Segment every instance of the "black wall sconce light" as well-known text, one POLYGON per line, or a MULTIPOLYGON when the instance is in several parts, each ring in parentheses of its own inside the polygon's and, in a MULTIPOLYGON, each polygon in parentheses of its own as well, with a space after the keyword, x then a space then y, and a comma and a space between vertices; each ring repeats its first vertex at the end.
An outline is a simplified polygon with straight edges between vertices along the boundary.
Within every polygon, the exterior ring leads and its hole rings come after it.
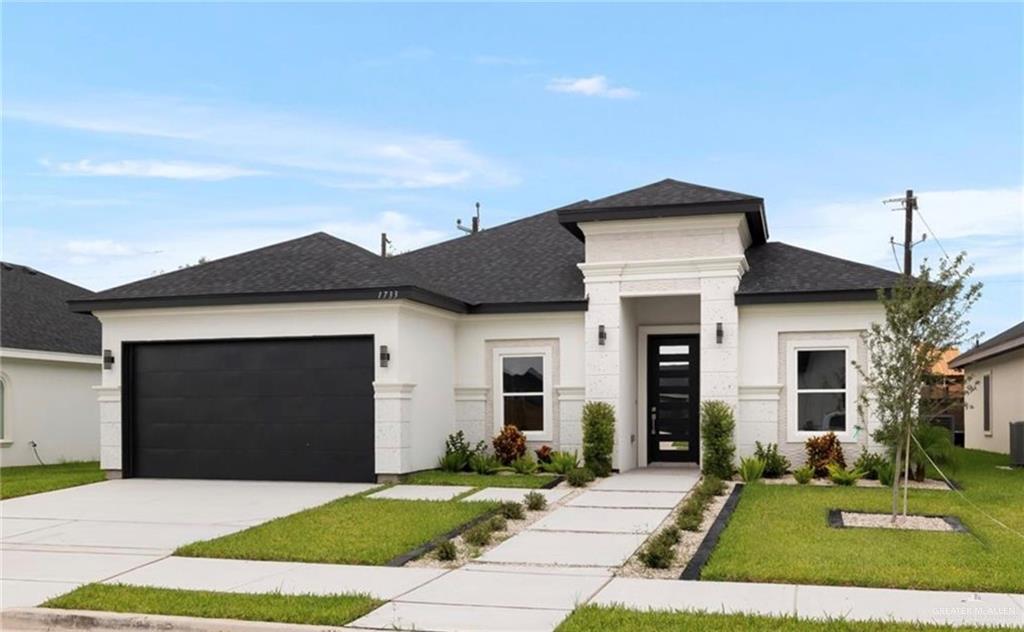
POLYGON ((716 340, 717 344, 722 344, 724 336, 723 322, 716 322, 716 340))
POLYGON ((109 349, 103 349, 103 369, 108 370, 112 368, 115 360, 112 351, 109 349))
POLYGON ((380 366, 387 369, 391 356, 387 345, 381 345, 379 357, 380 361, 380 366))
POLYGON ((604 325, 599 325, 598 332, 598 342, 600 346, 604 346, 606 342, 607 338, 607 333, 604 325))

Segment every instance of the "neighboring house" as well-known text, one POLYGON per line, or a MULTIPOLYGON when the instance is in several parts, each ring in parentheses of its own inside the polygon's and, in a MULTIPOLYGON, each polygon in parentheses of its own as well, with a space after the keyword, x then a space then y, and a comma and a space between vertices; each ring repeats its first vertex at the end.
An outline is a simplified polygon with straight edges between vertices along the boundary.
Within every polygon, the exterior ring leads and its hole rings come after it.
POLYGON ((91 295, 90 291, 22 265, 2 263, 0 267, 0 420, 0 464, 5 466, 38 464, 37 455, 46 463, 97 459, 99 455, 99 406, 94 388, 101 383, 100 322, 90 315, 71 313, 66 301, 91 295))
POLYGON ((932 423, 948 428, 952 434, 955 445, 964 447, 964 373, 962 369, 952 368, 949 363, 961 354, 958 349, 953 348, 944 352, 940 358, 932 368, 932 381, 926 389, 924 394, 925 398, 932 400, 936 410, 941 411, 933 417, 932 423))
POLYGON ((859 334, 883 315, 875 293, 900 282, 897 273, 769 241, 762 198, 670 180, 592 201, 584 201, 393 257, 381 257, 323 232, 122 286, 71 303, 75 311, 93 313, 103 323, 103 345, 116 362, 104 375, 101 395, 102 465, 111 475, 274 479, 365 480, 435 467, 447 434, 463 430, 470 441, 489 440, 505 423, 519 426, 532 444, 579 451, 582 441, 580 413, 585 400, 607 401, 616 408, 615 468, 626 470, 657 462, 700 461, 699 401, 720 398, 736 408, 738 452, 751 453, 755 441, 780 443, 782 450, 801 463, 805 438, 832 430, 855 452, 868 441, 869 422, 857 418, 858 377, 850 361, 867 359, 859 334))
POLYGON ((951 367, 965 370, 967 382, 976 386, 966 397, 967 408, 964 414, 965 447, 1009 454, 1009 423, 1016 421, 1024 421, 1024 321, 970 349, 949 363, 951 367))

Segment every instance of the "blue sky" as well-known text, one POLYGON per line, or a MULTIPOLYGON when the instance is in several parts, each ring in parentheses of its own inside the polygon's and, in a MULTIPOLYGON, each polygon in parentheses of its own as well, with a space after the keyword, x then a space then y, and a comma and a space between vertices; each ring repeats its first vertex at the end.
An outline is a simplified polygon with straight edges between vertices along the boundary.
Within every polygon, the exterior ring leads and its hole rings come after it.
POLYGON ((1024 318, 1024 87, 1024 14, 1020 5, 349 5, 11 5, 3 8, 3 256, 98 290, 197 260, 218 257, 322 229, 372 249, 385 229, 401 251, 455 236, 454 221, 482 202, 484 227, 669 177, 764 196, 772 239, 894 269, 889 236, 902 236, 902 218, 880 202, 911 187, 919 192, 921 211, 935 233, 916 251, 919 258, 966 248, 987 288, 974 316, 975 330, 993 334, 1024 318))

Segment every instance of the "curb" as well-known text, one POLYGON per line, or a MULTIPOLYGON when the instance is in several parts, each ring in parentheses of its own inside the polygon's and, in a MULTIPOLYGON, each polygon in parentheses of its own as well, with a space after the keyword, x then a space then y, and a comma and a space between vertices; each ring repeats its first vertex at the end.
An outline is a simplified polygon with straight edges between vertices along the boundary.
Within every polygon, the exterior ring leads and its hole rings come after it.
POLYGON ((739 501, 744 484, 739 482, 733 488, 722 509, 712 524, 697 550, 684 569, 679 578, 681 580, 699 580, 703 567, 708 561, 718 541, 739 501))
POLYGON ((94 630, 104 632, 131 630, 190 632, 339 632, 347 628, 314 625, 235 620, 231 619, 210 619, 180 616, 120 613, 99 611, 69 610, 42 608, 17 608, 0 611, 0 628, 6 631, 33 631, 94 630))

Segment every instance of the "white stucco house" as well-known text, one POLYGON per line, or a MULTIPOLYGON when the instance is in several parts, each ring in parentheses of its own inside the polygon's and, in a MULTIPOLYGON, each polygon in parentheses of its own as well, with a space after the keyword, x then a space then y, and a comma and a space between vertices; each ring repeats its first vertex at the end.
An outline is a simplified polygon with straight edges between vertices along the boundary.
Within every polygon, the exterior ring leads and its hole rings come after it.
POLYGON ((1010 452, 1010 422, 1024 422, 1024 321, 983 342, 951 361, 950 367, 964 369, 966 382, 975 385, 974 389, 966 395, 964 417, 965 447, 1006 454, 1010 452))
POLYGON ((68 461, 95 460, 99 457, 99 407, 94 389, 101 383, 100 324, 93 316, 69 312, 67 300, 92 295, 88 290, 24 266, 5 262, 0 265, 0 466, 17 466, 68 461))
POLYGON ((858 335, 882 314, 875 293, 899 282, 897 273, 770 241, 762 198, 669 179, 592 201, 586 200, 393 257, 382 257, 330 235, 319 233, 107 290, 70 304, 75 311, 94 314, 101 322, 106 366, 100 391, 102 467, 113 476, 335 480, 366 480, 435 467, 447 434, 462 429, 470 440, 489 439, 506 423, 518 426, 533 444, 575 451, 581 447, 581 409, 585 400, 606 400, 616 408, 617 424, 614 466, 623 471, 657 462, 699 462, 698 406, 701 400, 725 399, 737 412, 736 443, 741 454, 751 453, 755 441, 776 442, 799 462, 806 437, 832 430, 854 451, 867 442, 871 421, 856 417, 857 376, 850 360, 867 358, 858 335))

